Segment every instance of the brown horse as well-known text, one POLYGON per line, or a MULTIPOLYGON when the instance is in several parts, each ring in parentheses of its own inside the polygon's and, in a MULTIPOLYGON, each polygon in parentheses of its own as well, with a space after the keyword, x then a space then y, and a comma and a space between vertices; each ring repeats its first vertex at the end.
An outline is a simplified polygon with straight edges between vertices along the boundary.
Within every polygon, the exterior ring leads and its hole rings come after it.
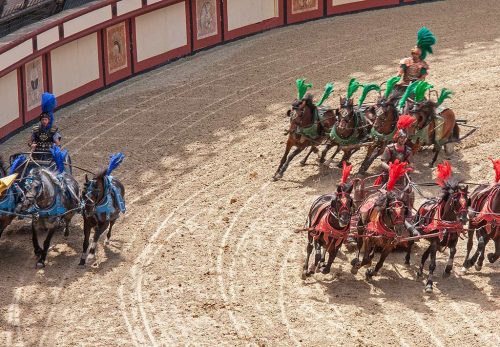
POLYGON ((369 197, 363 202, 358 210, 358 221, 357 230, 358 234, 357 245, 358 252, 356 257, 351 262, 352 267, 351 273, 356 274, 360 268, 366 265, 370 266, 377 248, 382 250, 379 260, 374 269, 370 268, 366 270, 365 275, 367 280, 378 274, 386 258, 395 248, 397 244, 397 238, 401 237, 406 229, 405 224, 405 216, 408 212, 408 208, 404 203, 403 193, 392 191, 380 190, 369 197), (361 262, 359 260, 360 253, 363 253, 363 258, 361 262))
POLYGON ((448 155, 452 154, 454 149, 454 142, 460 141, 460 133, 454 112, 448 107, 436 115, 436 111, 438 104, 430 100, 425 100, 418 102, 409 102, 409 113, 417 119, 412 133, 410 133, 410 139, 413 144, 413 150, 415 154, 419 150, 421 146, 429 145, 433 145, 433 149, 434 155, 430 163, 431 168, 434 165, 443 146, 445 147, 445 153, 448 155))
POLYGON ((330 163, 341 149, 344 153, 337 167, 342 167, 343 161, 348 162, 352 155, 360 149, 358 145, 366 140, 370 131, 371 126, 363 112, 357 109, 352 98, 340 97, 340 108, 336 110, 337 121, 330 132, 330 136, 331 140, 322 152, 320 162, 324 162, 327 151, 334 145, 338 145, 337 149, 328 161, 330 163))
POLYGON ((289 129, 286 133, 288 137, 285 150, 277 170, 273 177, 275 181, 283 177, 283 175, 292 159, 306 148, 311 146, 311 150, 301 162, 302 165, 305 165, 307 159, 312 152, 317 153, 318 151, 317 146, 321 144, 327 137, 336 120, 335 114, 332 110, 324 108, 319 109, 313 102, 313 98, 311 94, 307 94, 302 100, 297 100, 292 104, 292 108, 287 111, 287 115, 290 119, 290 125, 289 129), (295 147, 294 151, 289 156, 290 150, 295 147))
POLYGON ((382 96, 379 97, 374 107, 369 110, 372 111, 374 120, 370 133, 373 143, 369 146, 368 146, 366 155, 359 169, 358 174, 365 174, 375 159, 383 153, 387 145, 393 141, 394 134, 397 130, 396 125, 399 117, 399 113, 396 106, 398 97, 393 93, 389 98, 382 96))
POLYGON ((467 252, 463 266, 464 270, 466 270, 475 264, 476 270, 480 271, 482 267, 485 255, 485 248, 490 239, 494 241, 495 247, 495 252, 487 255, 489 262, 494 263, 500 256, 500 182, 490 186, 482 185, 476 188, 472 194, 471 199, 471 207, 467 248, 467 252), (470 259, 469 257, 473 244, 473 239, 474 229, 478 243, 476 251, 470 259))
POLYGON ((302 280, 321 269, 322 273, 326 274, 330 272, 332 264, 338 252, 349 233, 351 219, 353 208, 353 200, 351 196, 353 184, 342 184, 337 187, 337 192, 334 194, 328 194, 320 196, 312 205, 310 209, 306 226, 308 233, 308 244, 306 249, 307 253, 302 275, 302 280), (309 262, 313 247, 315 250, 315 258, 314 265, 309 266, 309 262), (329 255, 326 266, 324 263, 327 251, 329 255), (324 251, 321 253, 322 247, 324 251))
MULTIPOLYGON (((430 256, 429 272, 425 287, 426 293, 432 293, 433 289, 433 276, 436 265, 436 257, 437 251, 443 252, 446 247, 450 249, 448 261, 443 273, 443 277, 449 276, 453 267, 453 262, 456 251, 456 246, 460 235, 463 231, 463 225, 467 220, 467 211, 469 202, 468 195, 468 187, 459 185, 459 181, 451 177, 443 188, 442 196, 438 199, 426 201, 419 208, 414 218, 413 223, 420 234, 437 234, 437 236, 427 238, 429 245, 422 255, 421 262, 417 275, 419 277, 423 276, 423 270, 426 260, 430 256)), ((414 242, 410 241, 406 257, 406 263, 409 263, 411 249, 414 242)))

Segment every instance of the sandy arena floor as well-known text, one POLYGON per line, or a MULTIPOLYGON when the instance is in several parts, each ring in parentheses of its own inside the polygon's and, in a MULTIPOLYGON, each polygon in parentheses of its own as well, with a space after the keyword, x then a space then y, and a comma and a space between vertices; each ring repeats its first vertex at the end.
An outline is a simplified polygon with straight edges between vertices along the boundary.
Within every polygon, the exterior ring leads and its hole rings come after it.
MULTIPOLYGON (((303 168, 294 160, 282 181, 270 182, 284 149, 283 129, 287 127, 286 109, 295 96, 294 79, 305 76, 314 84, 317 97, 326 81, 335 81, 336 91, 329 104, 335 106, 351 75, 365 82, 380 82, 395 74, 399 59, 408 55, 420 26, 427 25, 438 37, 435 53, 428 58, 431 67, 429 80, 438 88, 447 87, 456 92, 451 105, 458 117, 482 128, 458 147, 451 160, 457 171, 470 182, 491 181, 494 174, 487 156, 500 157, 498 98, 500 90, 500 7, 497 0, 450 0, 336 17, 275 30, 203 52, 126 81, 57 112, 57 119, 74 162, 91 169, 106 164, 109 153, 123 150, 128 158, 116 174, 127 187, 128 212, 115 227, 111 246, 99 246, 97 264, 85 268, 77 267, 83 240, 81 218, 76 218, 68 239, 57 233, 45 269, 36 271, 28 220, 11 224, 0 240, 0 346, 107 346, 242 345, 425 346, 500 346, 500 263, 486 263, 481 273, 473 270, 461 277, 459 272, 464 255, 465 241, 460 241, 452 277, 440 279, 447 254, 439 255, 434 295, 423 294, 423 282, 416 279, 416 265, 425 243, 418 246, 410 268, 403 266, 403 253, 391 254, 378 277, 371 282, 364 281, 364 270, 354 277, 349 271, 352 254, 340 254, 330 275, 318 274, 304 282, 300 278, 306 243, 304 233, 294 231, 303 225, 310 204, 319 195, 333 190, 339 178, 339 169, 319 168, 314 159, 303 168)), ((4 157, 25 148, 29 128, 0 145, 4 157)), ((418 154, 416 182, 430 181, 432 172, 426 165, 431 153, 418 154)), ((361 154, 353 159, 359 165, 361 154)))

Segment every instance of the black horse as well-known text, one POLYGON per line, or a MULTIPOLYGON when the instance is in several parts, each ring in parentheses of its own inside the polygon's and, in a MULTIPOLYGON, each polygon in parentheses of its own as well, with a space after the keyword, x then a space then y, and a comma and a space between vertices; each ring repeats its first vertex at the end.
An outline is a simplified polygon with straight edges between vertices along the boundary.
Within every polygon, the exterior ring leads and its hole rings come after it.
POLYGON ((62 223, 65 227, 65 236, 69 235, 69 225, 72 218, 77 212, 79 205, 79 187, 77 182, 70 174, 63 172, 59 173, 45 168, 34 168, 25 179, 25 198, 18 209, 20 212, 32 215, 32 238, 35 255, 39 257, 36 264, 37 267, 44 267, 47 254, 50 245, 51 239, 57 227, 62 223), (43 248, 40 246, 38 236, 40 232, 46 232, 47 235, 43 243, 43 248))

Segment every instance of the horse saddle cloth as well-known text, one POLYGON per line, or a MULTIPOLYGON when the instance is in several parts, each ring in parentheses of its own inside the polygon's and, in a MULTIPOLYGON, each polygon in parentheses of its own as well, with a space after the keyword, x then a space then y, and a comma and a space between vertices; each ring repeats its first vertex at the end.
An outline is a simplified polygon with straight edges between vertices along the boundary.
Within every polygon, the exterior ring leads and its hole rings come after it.
POLYGON ((492 191, 493 187, 489 186, 484 188, 473 192, 471 196, 471 209, 476 212, 479 212, 484 204, 486 200, 492 191))

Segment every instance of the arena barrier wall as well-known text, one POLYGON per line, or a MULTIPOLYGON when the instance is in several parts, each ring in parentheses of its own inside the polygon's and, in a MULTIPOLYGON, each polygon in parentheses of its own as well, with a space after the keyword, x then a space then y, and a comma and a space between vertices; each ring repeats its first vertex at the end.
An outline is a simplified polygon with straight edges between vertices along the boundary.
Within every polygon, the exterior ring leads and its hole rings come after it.
POLYGON ((418 2, 410 0, 199 0, 106 0, 81 9, 70 11, 65 15, 49 20, 33 31, 22 35, 11 35, 13 39, 0 45, 0 101, 2 108, 0 115, 0 141, 37 117, 41 111, 40 106, 41 94, 46 91, 55 93, 60 107, 83 96, 126 78, 134 74, 209 47, 272 28, 336 14, 402 4, 406 2, 418 2))

